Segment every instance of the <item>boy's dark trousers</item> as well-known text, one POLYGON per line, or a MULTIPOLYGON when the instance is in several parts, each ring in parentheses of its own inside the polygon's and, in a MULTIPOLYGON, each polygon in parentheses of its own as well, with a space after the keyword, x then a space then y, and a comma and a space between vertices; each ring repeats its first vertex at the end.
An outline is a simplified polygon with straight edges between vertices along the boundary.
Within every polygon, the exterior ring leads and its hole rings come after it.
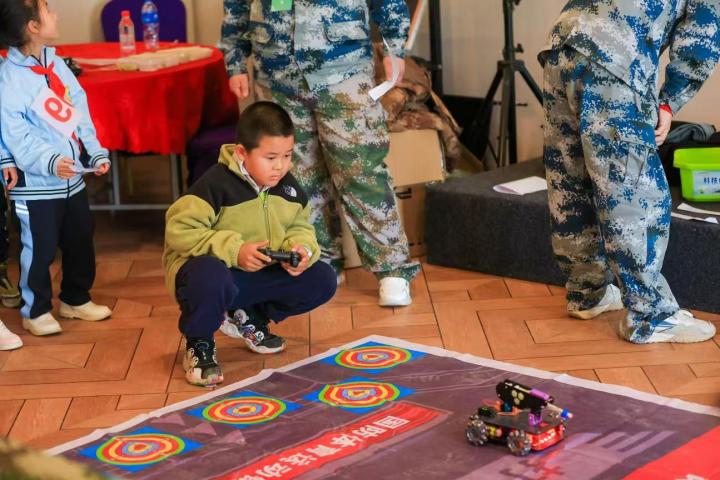
POLYGON ((333 269, 323 262, 317 262, 297 277, 290 276, 278 263, 268 266, 256 272, 248 272, 228 267, 220 260, 211 256, 192 257, 181 267, 176 278, 176 295, 181 311, 179 330, 188 338, 211 339, 224 320, 226 312, 242 308, 249 314, 252 320, 265 321, 269 319, 278 322, 288 317, 308 312, 328 301, 334 295, 337 285, 337 278, 333 269))
POLYGON ((20 258, 21 273, 20 280, 21 293, 25 303, 20 313, 27 318, 35 318, 52 310, 52 286, 49 268, 55 258, 58 246, 62 252, 62 283, 59 297, 65 303, 72 306, 81 305, 91 300, 89 292, 95 279, 95 259, 93 238, 94 224, 85 189, 68 198, 44 200, 15 201, 15 209, 20 225, 21 240, 22 248, 20 258))

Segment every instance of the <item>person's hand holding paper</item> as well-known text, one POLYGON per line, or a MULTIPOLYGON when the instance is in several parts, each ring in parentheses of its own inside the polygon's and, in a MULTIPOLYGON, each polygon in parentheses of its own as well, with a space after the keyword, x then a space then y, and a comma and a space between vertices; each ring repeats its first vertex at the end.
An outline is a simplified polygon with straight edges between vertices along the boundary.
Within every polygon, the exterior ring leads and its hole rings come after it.
MULTIPOLYGON (((405 65, 404 59, 393 56, 389 54, 383 58, 383 64, 386 75, 386 80, 369 91, 369 95, 375 102, 384 95, 397 84, 402 81, 404 75, 405 65)), ((388 44, 384 41, 385 46, 388 52, 390 50, 388 44)))

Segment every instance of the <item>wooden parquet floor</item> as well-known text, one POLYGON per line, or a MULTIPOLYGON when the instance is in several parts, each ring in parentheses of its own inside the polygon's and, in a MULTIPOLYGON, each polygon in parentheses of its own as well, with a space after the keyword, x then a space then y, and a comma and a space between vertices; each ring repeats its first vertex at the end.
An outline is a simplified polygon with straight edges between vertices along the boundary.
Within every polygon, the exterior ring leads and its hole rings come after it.
MULTIPOLYGON (((253 375, 265 368, 278 367, 370 334, 379 334, 599 381, 630 386, 640 390, 720 407, 720 339, 695 345, 633 345, 617 338, 616 327, 621 311, 589 321, 572 320, 566 314, 563 288, 423 264, 422 274, 412 283, 414 305, 404 308, 386 309, 376 306, 377 283, 371 275, 357 268, 347 272, 347 280, 331 303, 311 313, 290 319, 275 330, 289 340, 289 350, 275 357, 252 354, 236 341, 218 334, 219 358, 228 384, 253 375)), ((101 323, 63 320, 63 334, 42 338, 24 335, 25 348, 11 352, 0 352, 0 434, 41 447, 50 447, 86 434, 94 429, 114 425, 151 410, 207 392, 185 383, 180 365, 181 338, 176 325, 178 309, 164 288, 160 260, 162 245, 162 217, 154 212, 98 216, 96 241, 98 271, 93 299, 114 306, 114 318, 101 323)), ((18 310, 0 309, 0 316, 12 331, 22 332, 18 310)), ((53 270, 57 290, 60 274, 57 264, 53 270)), ((710 315, 711 319, 720 327, 720 315, 710 315)))

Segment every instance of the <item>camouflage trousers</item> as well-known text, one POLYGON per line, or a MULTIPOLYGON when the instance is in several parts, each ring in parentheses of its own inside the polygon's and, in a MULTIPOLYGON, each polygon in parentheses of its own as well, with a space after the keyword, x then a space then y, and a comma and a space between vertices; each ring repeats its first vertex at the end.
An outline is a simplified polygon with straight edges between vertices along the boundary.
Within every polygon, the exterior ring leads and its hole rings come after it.
POLYGON ((657 120, 657 106, 652 98, 640 95, 603 68, 567 46, 561 50, 544 53, 544 102, 546 121, 544 136, 544 153, 552 230, 552 245, 561 269, 567 274, 568 310, 592 309, 601 300, 607 285, 616 279, 628 312, 620 333, 629 340, 639 342, 649 337, 657 324, 677 311, 679 307, 661 271, 669 235, 671 200, 669 188, 655 144, 654 131, 657 120))
POLYGON ((383 107, 369 98, 368 92, 374 85, 370 73, 361 73, 318 92, 311 91, 302 79, 292 95, 257 84, 258 98, 276 102, 288 111, 295 125, 296 133, 293 173, 308 195, 312 210, 310 221, 314 225, 324 260, 340 272, 343 261, 339 207, 354 237, 363 266, 380 278, 390 276, 412 279, 419 270, 419 264, 410 259, 408 242, 399 217, 390 174, 384 161, 388 152, 389 138, 383 107))

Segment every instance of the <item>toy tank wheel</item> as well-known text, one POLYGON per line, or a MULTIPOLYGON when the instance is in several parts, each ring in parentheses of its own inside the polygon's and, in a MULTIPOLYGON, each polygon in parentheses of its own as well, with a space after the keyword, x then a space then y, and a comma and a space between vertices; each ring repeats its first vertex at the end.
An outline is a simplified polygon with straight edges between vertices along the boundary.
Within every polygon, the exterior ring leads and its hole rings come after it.
POLYGON ((488 441, 488 433, 486 424, 480 420, 471 418, 466 428, 466 437, 469 443, 476 446, 481 446, 485 445, 488 441))
POLYGON ((507 439, 507 443, 508 447, 512 453, 518 456, 523 456, 529 453, 532 445, 531 440, 527 434, 523 431, 519 430, 513 430, 508 434, 507 439))

